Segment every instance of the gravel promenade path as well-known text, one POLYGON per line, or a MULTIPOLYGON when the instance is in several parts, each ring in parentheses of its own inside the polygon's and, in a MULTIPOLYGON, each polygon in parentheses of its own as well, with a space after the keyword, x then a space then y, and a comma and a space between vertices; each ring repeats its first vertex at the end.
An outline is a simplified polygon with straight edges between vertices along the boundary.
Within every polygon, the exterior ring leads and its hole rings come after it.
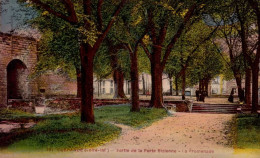
POLYGON ((102 146, 92 150, 84 151, 85 150, 69 153, 58 153, 52 154, 48 153, 34 154, 28 155, 24 154, 4 155, 8 157, 46 157, 50 158, 63 157, 69 158, 74 157, 86 158, 84 157, 113 158, 118 157, 123 158, 127 157, 136 158, 142 157, 143 158, 149 157, 150 158, 176 158, 188 157, 195 158, 225 158, 240 157, 255 158, 259 155, 241 155, 234 154, 234 151, 232 147, 228 146, 228 142, 229 134, 227 122, 232 120, 233 115, 227 114, 210 114, 188 113, 176 113, 174 116, 165 118, 154 123, 149 127, 141 129, 135 129, 122 125, 117 125, 122 128, 122 132, 119 138, 102 146))

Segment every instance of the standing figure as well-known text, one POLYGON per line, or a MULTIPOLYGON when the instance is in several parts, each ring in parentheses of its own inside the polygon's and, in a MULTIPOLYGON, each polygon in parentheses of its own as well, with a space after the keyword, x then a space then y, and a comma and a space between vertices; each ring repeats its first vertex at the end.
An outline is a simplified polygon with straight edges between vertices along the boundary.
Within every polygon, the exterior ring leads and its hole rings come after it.
POLYGON ((234 99, 234 89, 232 89, 230 95, 228 99, 229 102, 233 103, 234 99))
POLYGON ((200 94, 198 89, 197 88, 195 92, 196 96, 196 100, 199 101, 199 94, 200 94))
POLYGON ((201 93, 202 97, 202 101, 205 102, 205 98, 207 94, 207 92, 206 91, 202 91, 202 95, 201 93))

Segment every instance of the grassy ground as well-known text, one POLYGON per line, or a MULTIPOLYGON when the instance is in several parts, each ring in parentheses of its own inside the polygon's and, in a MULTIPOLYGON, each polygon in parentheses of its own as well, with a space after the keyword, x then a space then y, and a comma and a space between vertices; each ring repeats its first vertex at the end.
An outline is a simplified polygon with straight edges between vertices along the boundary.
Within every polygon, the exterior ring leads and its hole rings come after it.
POLYGON ((260 149, 260 118, 257 118, 256 115, 247 115, 243 114, 245 115, 238 115, 236 119, 237 128, 237 132, 236 141, 235 147, 239 149, 260 149))
MULTIPOLYGON (((130 106, 108 106, 106 107, 95 108, 96 124, 92 125, 83 123, 80 122, 80 117, 78 113, 71 114, 57 115, 51 115, 42 117, 45 120, 40 122, 32 128, 27 131, 22 136, 15 139, 14 143, 8 146, 7 150, 14 151, 45 151, 52 150, 56 151, 65 150, 73 150, 78 149, 95 147, 101 145, 118 137, 121 131, 121 129, 109 123, 110 122, 120 123, 128 125, 137 128, 144 127, 149 125, 153 122, 166 116, 166 113, 164 109, 146 109, 142 108, 140 113, 130 113, 130 106)), ((5 119, 8 118, 19 118, 21 114, 16 112, 12 114, 4 115, 5 119)), ((28 114, 30 120, 32 116, 28 114)), ((21 116, 25 117, 23 112, 21 116)))
POLYGON ((123 106, 117 105, 119 106, 108 106, 100 108, 97 108, 95 111, 96 120, 98 120, 104 122, 108 121, 118 123, 127 125, 131 126, 135 128, 141 128, 147 126, 148 126, 155 121, 162 118, 163 117, 167 116, 166 111, 163 109, 145 108, 141 108, 141 111, 139 112, 129 112, 130 110, 130 106, 123 106))
POLYGON ((27 119, 30 118, 34 118, 35 116, 33 114, 25 112, 18 110, 1 109, 0 109, 0 121, 3 120, 17 120, 25 118, 27 119))

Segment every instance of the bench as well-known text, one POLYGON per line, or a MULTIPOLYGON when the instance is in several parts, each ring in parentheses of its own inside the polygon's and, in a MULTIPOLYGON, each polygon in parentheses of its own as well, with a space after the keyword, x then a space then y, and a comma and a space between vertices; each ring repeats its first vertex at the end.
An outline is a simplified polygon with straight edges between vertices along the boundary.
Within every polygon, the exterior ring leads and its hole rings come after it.
POLYGON ((258 118, 260 117, 260 110, 257 110, 258 118))

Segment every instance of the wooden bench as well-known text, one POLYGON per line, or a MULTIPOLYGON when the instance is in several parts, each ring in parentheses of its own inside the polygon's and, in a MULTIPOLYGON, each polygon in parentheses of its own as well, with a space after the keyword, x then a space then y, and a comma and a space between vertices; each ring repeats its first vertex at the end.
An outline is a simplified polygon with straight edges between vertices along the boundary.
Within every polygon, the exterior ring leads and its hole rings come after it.
POLYGON ((257 110, 258 118, 260 117, 260 110, 257 110))

